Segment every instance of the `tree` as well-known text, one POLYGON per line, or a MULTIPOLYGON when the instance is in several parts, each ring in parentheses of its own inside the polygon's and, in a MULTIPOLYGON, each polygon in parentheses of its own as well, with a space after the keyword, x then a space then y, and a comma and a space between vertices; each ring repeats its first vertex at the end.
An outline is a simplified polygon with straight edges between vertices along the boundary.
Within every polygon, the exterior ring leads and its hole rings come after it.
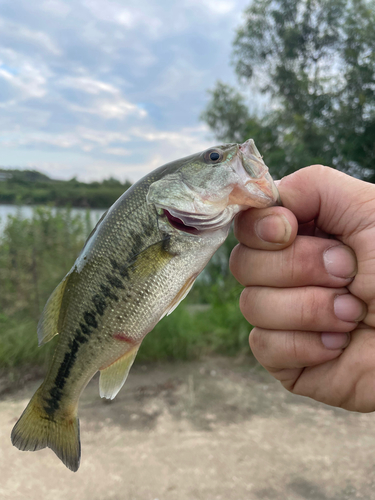
POLYGON ((234 117, 229 121, 230 109, 241 108, 241 126, 237 126, 234 136, 238 137, 241 129, 241 140, 247 139, 250 131, 274 174, 280 176, 311 163, 321 163, 333 166, 361 177, 369 176, 375 181, 375 17, 374 4, 364 0, 259 0, 250 5, 245 14, 245 23, 238 30, 234 45, 234 58, 236 73, 242 82, 255 84, 259 92, 267 95, 273 110, 268 112, 261 118, 248 115, 246 123, 242 124, 245 114, 242 108, 246 107, 243 98, 234 90, 219 84, 211 94, 211 100, 203 116, 213 131, 226 130, 228 140, 234 117), (219 107, 224 97, 226 105, 219 107))

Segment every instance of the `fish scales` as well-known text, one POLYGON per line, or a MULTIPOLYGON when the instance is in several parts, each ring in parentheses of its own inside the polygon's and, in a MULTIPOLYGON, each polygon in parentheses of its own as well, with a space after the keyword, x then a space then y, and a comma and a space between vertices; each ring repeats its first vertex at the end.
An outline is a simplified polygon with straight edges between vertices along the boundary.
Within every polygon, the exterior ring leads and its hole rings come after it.
POLYGON ((54 335, 59 334, 58 341, 47 375, 12 431, 12 443, 22 450, 35 450, 49 446, 70 470, 78 470, 80 459, 79 427, 77 412, 79 396, 94 374, 100 369, 100 395, 112 399, 123 385, 142 340, 165 314, 170 313, 184 297, 213 254, 226 238, 232 220, 236 213, 249 207, 265 207, 279 202, 277 190, 252 139, 241 145, 233 144, 219 146, 163 166, 148 175, 123 194, 101 219, 91 234, 73 267, 48 300, 38 327, 39 344, 47 343, 54 335))

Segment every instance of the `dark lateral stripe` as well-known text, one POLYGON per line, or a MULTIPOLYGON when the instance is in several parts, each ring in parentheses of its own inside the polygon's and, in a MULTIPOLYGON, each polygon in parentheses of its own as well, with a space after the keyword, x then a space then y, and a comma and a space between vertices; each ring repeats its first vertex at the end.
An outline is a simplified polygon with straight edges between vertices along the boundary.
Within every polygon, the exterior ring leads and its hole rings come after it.
POLYGON ((75 362, 80 343, 77 338, 73 338, 72 342, 70 344, 70 349, 67 353, 66 351, 63 361, 60 366, 54 382, 54 386, 49 393, 51 397, 44 400, 48 404, 44 408, 47 414, 51 416, 59 409, 61 400, 63 395, 63 390, 72 368, 75 362))
POLYGON ((126 266, 121 266, 119 270, 119 272, 122 278, 129 279, 129 272, 127 264, 126 266))
MULTIPOLYGON (((74 337, 70 343, 68 352, 66 352, 55 379, 53 388, 49 392, 50 397, 45 399, 46 406, 44 408, 47 414, 51 417, 60 407, 60 403, 63 396, 63 390, 76 359, 79 347, 89 341, 89 337, 93 330, 98 327, 98 322, 96 318, 97 313, 102 317, 108 304, 104 298, 108 298, 117 301, 120 299, 109 287, 103 284, 100 287, 102 293, 95 294, 92 298, 95 310, 86 311, 83 315, 85 323, 79 322, 79 328, 76 328, 74 337)), ((118 288, 125 288, 120 279, 113 275, 107 275, 107 279, 112 286, 118 288)))
POLYGON ((120 264, 113 258, 109 260, 112 266, 115 271, 119 272, 120 276, 123 278, 129 279, 129 275, 128 264, 120 264))
POLYGON ((132 259, 141 253, 144 248, 143 240, 142 239, 140 235, 136 233, 132 233, 131 236, 132 241, 133 239, 133 243, 131 248, 129 252, 129 254, 132 259))
POLYGON ((95 315, 93 312, 87 312, 87 310, 84 314, 84 318, 86 322, 89 327, 97 328, 98 326, 98 324, 96 320, 95 315))
POLYGON ((88 325, 82 324, 84 323, 79 323, 82 333, 86 335, 90 335, 91 331, 90 330, 87 326, 88 325))
POLYGON ((111 264, 114 270, 118 272, 122 278, 129 279, 129 267, 128 263, 124 264, 119 264, 114 258, 110 259, 111 264))
POLYGON ((106 302, 103 297, 99 294, 95 294, 92 299, 95 306, 96 310, 99 315, 103 316, 105 309, 107 306, 106 302))
POLYGON ((112 259, 111 257, 110 262, 114 270, 119 270, 119 266, 120 267, 118 262, 113 258, 112 259))
POLYGON ((81 344, 82 344, 88 341, 88 337, 86 335, 82 334, 81 330, 77 328, 76 331, 75 339, 81 344))
POLYGON ((101 283, 100 288, 104 296, 116 301, 119 301, 119 297, 107 286, 101 283))
POLYGON ((121 289, 125 289, 125 287, 121 280, 119 278, 112 274, 107 274, 106 277, 110 285, 113 287, 121 289))

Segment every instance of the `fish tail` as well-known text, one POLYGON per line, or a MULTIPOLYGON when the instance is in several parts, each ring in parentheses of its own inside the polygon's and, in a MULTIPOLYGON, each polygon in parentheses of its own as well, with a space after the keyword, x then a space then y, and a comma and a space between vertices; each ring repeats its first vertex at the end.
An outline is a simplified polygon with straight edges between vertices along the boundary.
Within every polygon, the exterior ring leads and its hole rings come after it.
POLYGON ((11 439, 13 445, 22 451, 35 451, 47 447, 51 448, 64 464, 71 470, 75 472, 79 467, 81 450, 80 443, 79 420, 75 409, 74 414, 69 416, 63 416, 61 412, 55 414, 51 417, 43 408, 39 390, 33 395, 33 397, 12 430, 11 439))

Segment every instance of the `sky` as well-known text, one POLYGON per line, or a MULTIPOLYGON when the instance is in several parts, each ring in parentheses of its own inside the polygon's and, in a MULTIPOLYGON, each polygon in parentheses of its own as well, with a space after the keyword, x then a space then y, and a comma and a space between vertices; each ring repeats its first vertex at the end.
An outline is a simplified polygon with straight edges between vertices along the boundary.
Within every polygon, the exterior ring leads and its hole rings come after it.
POLYGON ((213 88, 217 79, 233 85, 236 81, 233 68, 230 64, 233 38, 249 0, 0 0, 0 166, 8 168, 33 168, 59 179, 77 178, 84 181, 99 180, 112 176, 122 181, 128 179, 133 182, 164 163, 205 149, 215 144, 213 136, 199 117, 209 98, 207 90, 213 88))

